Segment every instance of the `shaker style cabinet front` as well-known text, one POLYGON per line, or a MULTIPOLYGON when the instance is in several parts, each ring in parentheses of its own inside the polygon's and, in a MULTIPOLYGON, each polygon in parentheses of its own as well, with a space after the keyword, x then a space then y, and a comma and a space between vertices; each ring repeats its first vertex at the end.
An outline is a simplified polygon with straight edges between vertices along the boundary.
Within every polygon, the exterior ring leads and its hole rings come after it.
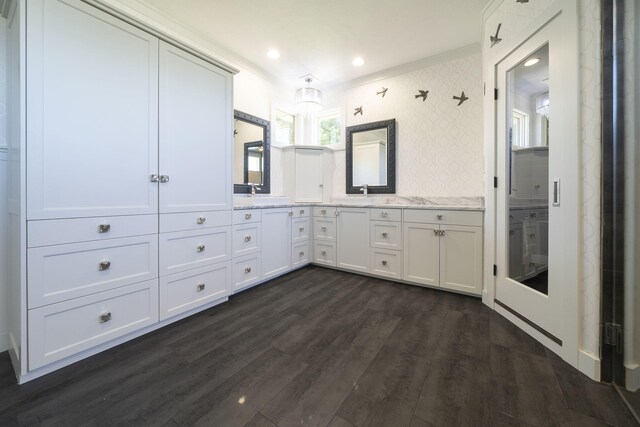
POLYGON ((262 210, 262 279, 272 278, 290 270, 292 261, 291 252, 291 228, 293 212, 290 208, 273 208, 262 210))
POLYGON ((337 267, 356 271, 369 272, 369 258, 370 252, 369 248, 370 230, 369 220, 370 216, 370 208, 337 208, 337 267))

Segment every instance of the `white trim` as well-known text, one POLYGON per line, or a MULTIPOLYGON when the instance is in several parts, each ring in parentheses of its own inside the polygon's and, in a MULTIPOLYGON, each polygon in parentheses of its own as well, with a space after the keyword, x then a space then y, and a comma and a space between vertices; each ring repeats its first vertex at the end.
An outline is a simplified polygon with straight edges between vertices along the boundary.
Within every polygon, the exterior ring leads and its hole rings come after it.
POLYGON ((635 392, 640 390, 640 364, 633 364, 625 366, 625 382, 627 390, 635 392))
POLYGON ((591 379, 599 382, 601 378, 601 360, 596 356, 586 352, 580 348, 578 355, 578 370, 580 371, 591 379))
POLYGON ((523 331, 549 349, 561 357, 563 354, 563 346, 559 345, 548 337, 501 306, 495 303, 494 309, 497 313, 504 317, 523 331))

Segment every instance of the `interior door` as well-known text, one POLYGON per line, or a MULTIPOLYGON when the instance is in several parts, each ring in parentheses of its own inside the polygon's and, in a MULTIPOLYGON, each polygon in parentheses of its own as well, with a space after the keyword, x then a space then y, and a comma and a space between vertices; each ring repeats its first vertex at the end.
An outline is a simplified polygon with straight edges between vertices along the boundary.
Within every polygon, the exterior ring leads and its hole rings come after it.
MULTIPOLYGON (((563 281, 572 276, 564 273, 573 264, 567 260, 575 254, 565 248, 566 241, 565 226, 571 213, 561 198, 560 184, 572 182, 568 175, 576 168, 577 160, 566 156, 563 137, 566 127, 562 116, 564 99, 562 71, 563 47, 560 41, 559 24, 556 20, 549 23, 496 66, 496 82, 499 96, 497 106, 497 174, 499 184, 496 199, 496 244, 497 262, 496 303, 517 316, 561 347, 563 338, 563 281)), ((577 190, 565 185, 564 192, 577 190)))

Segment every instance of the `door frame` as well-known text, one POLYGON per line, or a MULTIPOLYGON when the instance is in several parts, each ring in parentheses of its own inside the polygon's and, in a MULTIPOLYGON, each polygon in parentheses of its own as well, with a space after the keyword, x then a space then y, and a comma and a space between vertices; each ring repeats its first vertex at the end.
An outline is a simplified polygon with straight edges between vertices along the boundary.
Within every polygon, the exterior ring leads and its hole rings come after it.
MULTIPOLYGON (((579 213, 580 191, 579 111, 580 105, 579 76, 578 9, 577 0, 558 0, 549 7, 513 38, 506 38, 489 51, 485 65, 486 72, 484 109, 486 116, 485 137, 485 216, 484 281, 483 302, 547 347, 559 354, 566 361, 578 369, 581 358, 578 347, 580 328, 579 310, 580 246, 580 217, 576 215, 573 224, 568 224, 565 232, 566 250, 570 255, 565 263, 566 269, 563 279, 568 285, 563 287, 563 310, 562 347, 512 312, 495 303, 496 289, 496 277, 493 273, 495 267, 499 272, 507 266, 497 264, 497 196, 504 183, 498 181, 496 189, 494 183, 497 176, 497 130, 498 98, 504 94, 493 96, 497 87, 497 66, 552 20, 560 20, 560 36, 563 53, 563 64, 561 68, 562 96, 565 100, 563 112, 563 156, 571 153, 576 160, 575 166, 563 176, 562 205, 571 212, 579 213)), ((592 372, 587 372, 592 377, 592 372)))

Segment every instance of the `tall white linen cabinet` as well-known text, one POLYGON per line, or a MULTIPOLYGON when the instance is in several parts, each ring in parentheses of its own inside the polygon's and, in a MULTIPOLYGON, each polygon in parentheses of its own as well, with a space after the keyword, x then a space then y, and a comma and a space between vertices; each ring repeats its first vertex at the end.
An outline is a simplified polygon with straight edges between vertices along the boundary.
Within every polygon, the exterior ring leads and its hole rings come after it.
POLYGON ((80 0, 14 0, 8 14, 9 40, 9 214, 10 354, 20 382, 24 382, 225 300, 232 292, 232 135, 233 131, 232 74, 236 71, 145 27, 109 13, 80 0))

